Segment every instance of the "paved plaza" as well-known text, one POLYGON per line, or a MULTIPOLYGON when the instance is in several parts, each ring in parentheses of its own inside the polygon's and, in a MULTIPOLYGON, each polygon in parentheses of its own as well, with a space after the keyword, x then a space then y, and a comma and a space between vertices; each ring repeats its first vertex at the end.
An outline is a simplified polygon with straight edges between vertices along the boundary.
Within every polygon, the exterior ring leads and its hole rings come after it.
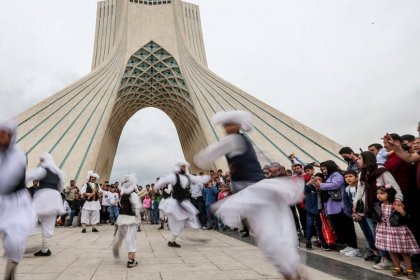
MULTIPOLYGON (((19 266, 17 280, 35 279, 40 280, 64 279, 85 280, 90 279, 101 280, 136 279, 153 280, 198 279, 202 280, 209 279, 282 279, 272 266, 261 256, 258 249, 252 245, 215 231, 189 230, 185 231, 179 241, 182 247, 178 249, 166 247, 170 234, 167 230, 159 231, 153 225, 143 225, 143 231, 138 233, 137 240, 139 266, 131 269, 126 268, 126 249, 122 248, 120 261, 116 262, 113 258, 111 251, 111 245, 114 227, 108 225, 104 225, 99 227, 100 233, 91 233, 90 228, 86 234, 82 234, 80 228, 57 228, 51 247, 53 253, 52 257, 35 257, 31 254, 26 254, 19 266)), ((306 274, 310 275, 310 279, 339 279, 305 266, 304 270, 306 274)), ((41 239, 41 235, 32 235, 28 243, 28 248, 34 249, 41 239)), ((5 264, 5 259, 0 259, 2 271, 5 264)))
MULTIPOLYGON (((138 250, 136 258, 139 262, 139 266, 131 269, 126 268, 126 250, 123 243, 120 261, 115 261, 111 253, 111 249, 114 227, 109 225, 101 225, 98 233, 92 233, 89 227, 87 234, 81 234, 81 228, 56 227, 56 235, 52 239, 51 249, 54 254, 50 257, 35 257, 31 254, 27 253, 18 268, 18 280, 32 279, 37 280, 67 279, 82 280, 92 279, 97 280, 139 279, 150 280, 195 280, 218 279, 216 280, 235 279, 283 279, 276 271, 272 265, 262 257, 258 249, 249 238, 240 240, 238 232, 233 232, 226 234, 211 230, 185 230, 179 239, 182 248, 170 248, 166 245, 171 234, 166 230, 158 231, 157 226, 147 225, 142 225, 142 231, 137 234, 137 246, 138 250)), ((310 252, 302 251, 306 259, 306 265, 301 268, 306 279, 379 279, 383 280, 390 279, 389 271, 380 272, 374 271, 371 267, 372 262, 366 262, 361 258, 348 258, 336 252, 324 252, 318 248, 310 252)), ((27 246, 28 250, 35 251, 41 242, 40 233, 30 236, 27 246)), ((1 258, 0 263, 2 273, 5 263, 5 259, 1 258)))

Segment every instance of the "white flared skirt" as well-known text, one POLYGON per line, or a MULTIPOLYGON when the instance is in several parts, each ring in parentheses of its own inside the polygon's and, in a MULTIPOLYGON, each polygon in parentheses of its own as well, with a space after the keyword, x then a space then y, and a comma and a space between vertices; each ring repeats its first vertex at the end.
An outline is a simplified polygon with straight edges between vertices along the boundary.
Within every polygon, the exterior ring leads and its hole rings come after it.
POLYGON ((200 228, 200 224, 197 218, 198 211, 189 200, 184 200, 181 204, 175 199, 171 197, 165 200, 164 206, 162 210, 164 211, 168 218, 168 223, 171 233, 177 236, 181 233, 184 227, 187 227, 196 229, 200 228))
POLYGON ((38 217, 43 216, 49 216, 54 215, 56 216, 65 214, 66 212, 63 205, 63 201, 61 196, 59 192, 55 190, 51 189, 42 189, 37 191, 36 191, 33 199, 33 203, 35 208, 36 213, 38 217))
POLYGON ((246 219, 256 239, 258 246, 262 252, 277 268, 280 273, 287 275, 295 275, 301 263, 302 259, 298 252, 298 241, 293 216, 289 206, 297 203, 302 200, 304 189, 304 178, 294 177, 282 178, 266 179, 247 187, 241 191, 214 204, 211 209, 226 225, 235 228, 241 227, 242 221, 246 219))

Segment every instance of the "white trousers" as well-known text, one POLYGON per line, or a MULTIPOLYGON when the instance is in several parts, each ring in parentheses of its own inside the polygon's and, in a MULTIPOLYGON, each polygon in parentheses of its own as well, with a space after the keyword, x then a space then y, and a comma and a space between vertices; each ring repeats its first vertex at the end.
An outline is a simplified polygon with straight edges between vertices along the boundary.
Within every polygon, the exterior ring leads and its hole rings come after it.
POLYGON ((88 210, 82 209, 81 222, 83 224, 89 225, 93 225, 93 226, 99 223, 100 219, 100 211, 98 210, 88 210))
POLYGON ((9 261, 18 263, 21 259, 25 250, 25 244, 31 230, 35 227, 36 219, 34 208, 33 209, 30 196, 26 189, 10 195, 5 195, 7 196, 0 195, 0 236, 2 236, 4 251, 4 255, 9 261))
POLYGON ((42 249, 46 251, 49 247, 49 239, 53 236, 55 227, 56 217, 55 215, 51 215, 47 216, 40 216, 38 217, 41 223, 42 237, 42 249))
POLYGON ((125 239, 125 241, 128 252, 132 253, 136 252, 136 239, 137 227, 139 227, 135 224, 131 224, 133 225, 119 225, 114 240, 114 248, 120 248, 123 240, 125 239))

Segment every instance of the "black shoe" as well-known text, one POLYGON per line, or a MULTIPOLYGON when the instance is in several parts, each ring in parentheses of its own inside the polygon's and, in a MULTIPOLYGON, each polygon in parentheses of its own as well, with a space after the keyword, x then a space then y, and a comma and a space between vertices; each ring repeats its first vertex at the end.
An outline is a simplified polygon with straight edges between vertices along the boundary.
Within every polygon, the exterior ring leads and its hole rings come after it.
POLYGON ((42 252, 42 250, 38 251, 39 252, 34 253, 34 256, 51 256, 51 251, 48 249, 46 253, 42 252))
POLYGON ((306 249, 311 250, 312 250, 312 242, 311 241, 307 241, 306 244, 306 249))
POLYGON ((141 228, 139 227, 138 226, 137 232, 141 232, 141 228))
POLYGON ((92 232, 100 232, 95 228, 94 229, 93 227, 92 232))
POLYGON ((169 241, 168 244, 169 247, 179 248, 182 246, 180 245, 175 242, 173 242, 169 241))
POLYGON ((162 225, 157 229, 159 230, 163 230, 164 228, 164 226, 162 225))
POLYGON ((128 261, 127 264, 127 268, 132 268, 138 265, 138 262, 134 260, 130 261, 128 261))
POLYGON ((244 235, 243 233, 241 237, 244 238, 249 237, 250 236, 249 232, 245 232, 244 235))
POLYGON ((321 244, 321 249, 325 251, 331 251, 331 247, 328 245, 324 243, 325 244, 321 244))
POLYGON ((82 230, 82 233, 86 233, 86 229, 84 227, 82 230))
POLYGON ((111 226, 115 225, 114 224, 114 222, 111 222, 111 226))

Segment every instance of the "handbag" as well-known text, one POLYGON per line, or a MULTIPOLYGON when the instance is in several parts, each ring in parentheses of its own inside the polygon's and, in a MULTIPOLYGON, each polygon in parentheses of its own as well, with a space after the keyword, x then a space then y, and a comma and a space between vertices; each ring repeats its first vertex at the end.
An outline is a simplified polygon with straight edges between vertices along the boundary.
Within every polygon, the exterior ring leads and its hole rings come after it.
POLYGON ((333 227, 329 219, 323 210, 320 213, 320 217, 322 225, 322 234, 327 245, 334 245, 336 242, 336 235, 333 227))
POLYGON ((365 193, 366 187, 365 187, 363 191, 362 197, 356 202, 356 213, 364 213, 365 211, 365 206, 363 201, 363 197, 365 193))
POLYGON ((333 201, 340 201, 342 200, 342 196, 341 189, 337 189, 339 190, 333 190, 329 192, 330 196, 333 201))

